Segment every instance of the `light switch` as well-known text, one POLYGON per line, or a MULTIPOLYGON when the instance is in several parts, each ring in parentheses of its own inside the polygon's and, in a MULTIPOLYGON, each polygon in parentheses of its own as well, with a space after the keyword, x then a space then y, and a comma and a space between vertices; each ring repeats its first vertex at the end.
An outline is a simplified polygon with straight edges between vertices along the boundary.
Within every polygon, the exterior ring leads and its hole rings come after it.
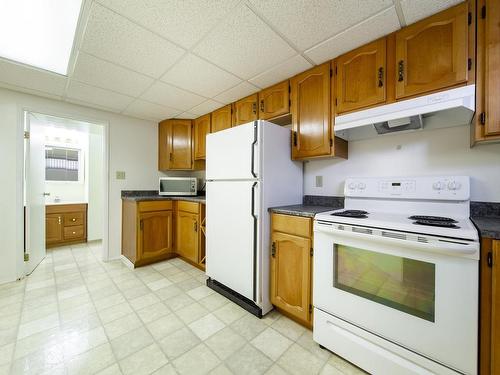
POLYGON ((323 187, 323 176, 316 176, 315 179, 315 187, 323 187))
POLYGON ((125 172, 126 171, 116 171, 116 179, 119 180, 125 180, 126 175, 125 172))

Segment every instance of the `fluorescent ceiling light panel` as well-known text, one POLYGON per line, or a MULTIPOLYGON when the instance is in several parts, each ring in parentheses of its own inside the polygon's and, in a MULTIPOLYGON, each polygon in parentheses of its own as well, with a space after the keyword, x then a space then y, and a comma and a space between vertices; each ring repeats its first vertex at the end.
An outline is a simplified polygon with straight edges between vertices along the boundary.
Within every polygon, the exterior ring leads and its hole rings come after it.
POLYGON ((12 60, 61 74, 66 75, 76 30, 82 0, 0 0, 0 56, 12 60))

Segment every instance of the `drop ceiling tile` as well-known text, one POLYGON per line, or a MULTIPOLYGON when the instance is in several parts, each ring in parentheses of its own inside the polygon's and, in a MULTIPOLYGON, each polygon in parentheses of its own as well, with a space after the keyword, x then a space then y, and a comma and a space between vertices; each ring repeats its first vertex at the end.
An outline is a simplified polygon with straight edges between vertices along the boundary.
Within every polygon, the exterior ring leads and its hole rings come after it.
POLYGON ((297 0, 284 6, 282 0, 249 0, 255 9, 272 25, 302 51, 329 38, 392 5, 392 0, 351 0, 347 1, 335 0, 297 0))
POLYGON ((266 24, 245 5, 242 5, 195 47, 194 52, 223 68, 244 79, 248 79, 293 56, 296 52, 266 24))
POLYGON ((123 113, 131 116, 155 121, 159 121, 177 116, 181 111, 171 108, 152 103, 140 99, 136 99, 123 113))
POLYGON ((223 106, 224 105, 220 103, 213 100, 208 100, 199 105, 190 109, 189 112, 194 114, 198 116, 202 116, 203 115, 211 112, 223 106))
POLYGON ((206 98, 186 91, 165 83, 157 81, 141 96, 141 98, 150 102, 185 111, 201 103, 206 100, 206 98))
POLYGON ((188 54, 162 77, 162 80, 184 89, 206 97, 212 97, 238 84, 241 80, 233 75, 202 59, 192 54, 188 54))
POLYGON ((300 55, 297 55, 292 58, 270 69, 265 72, 258 75, 250 79, 249 82, 261 88, 265 88, 289 78, 312 67, 312 65, 305 58, 300 55))
POLYGON ((245 81, 244 81, 232 88, 214 97, 214 99, 222 103, 227 104, 231 103, 256 92, 259 91, 259 88, 245 81))
POLYGON ((336 57, 355 48, 363 45, 378 38, 382 37, 400 28, 399 20, 394 7, 392 7, 368 19, 354 27, 306 51, 305 54, 317 64, 319 64, 323 62, 336 57))
POLYGON ((127 17, 145 27, 186 48, 190 48, 221 20, 225 17, 227 13, 239 3, 239 0, 97 0, 102 4, 127 17))
POLYGON ((116 111, 121 111, 127 107, 132 102, 133 98, 128 96, 85 84, 80 82, 71 80, 68 86, 67 92, 66 94, 68 98, 85 102, 91 104, 95 104, 108 109, 116 111))
POLYGON ((97 58, 82 52, 81 51, 78 55, 74 72, 71 78, 95 86, 111 90, 131 96, 139 96, 148 87, 153 83, 154 79, 141 74, 97 58))
POLYGON ((93 55, 133 70, 156 78, 160 76, 182 56, 184 50, 179 47, 108 9, 94 2, 92 7, 82 44, 82 50, 93 55))
POLYGON ((446 9, 454 5, 461 3, 464 0, 442 0, 438 1, 432 0, 400 0, 400 2, 404 17, 407 24, 410 24, 446 9))
POLYGON ((39 91, 58 96, 62 96, 66 85, 67 77, 62 75, 31 67, 6 60, 0 59, 0 82, 10 85, 33 90, 39 91))
POLYGON ((176 116, 176 118, 183 119, 195 119, 199 117, 200 116, 189 112, 184 112, 176 116))

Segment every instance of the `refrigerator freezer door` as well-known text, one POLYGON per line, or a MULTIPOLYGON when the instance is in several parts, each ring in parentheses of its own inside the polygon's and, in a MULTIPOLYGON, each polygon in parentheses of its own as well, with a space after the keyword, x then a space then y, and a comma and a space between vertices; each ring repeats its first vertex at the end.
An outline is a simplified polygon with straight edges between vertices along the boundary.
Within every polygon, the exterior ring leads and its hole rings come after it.
POLYGON ((257 298, 256 263, 259 248, 258 233, 258 218, 256 214, 259 210, 259 182, 253 181, 208 181, 206 191, 207 200, 206 213, 206 275, 255 302, 257 298))
POLYGON ((259 122, 253 122, 207 135, 206 144, 206 180, 221 180, 254 179, 260 177, 259 148, 259 122))

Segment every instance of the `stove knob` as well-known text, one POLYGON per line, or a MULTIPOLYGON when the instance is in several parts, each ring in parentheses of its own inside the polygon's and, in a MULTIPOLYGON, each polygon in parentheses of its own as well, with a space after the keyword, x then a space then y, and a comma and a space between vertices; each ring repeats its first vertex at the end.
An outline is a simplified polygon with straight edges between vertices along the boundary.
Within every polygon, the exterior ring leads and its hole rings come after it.
POLYGON ((354 190, 356 188, 356 184, 354 182, 350 182, 352 183, 348 183, 350 184, 348 185, 349 189, 354 190))
POLYGON ((450 181, 448 184, 448 189, 451 190, 459 190, 461 186, 461 184, 459 182, 455 181, 450 181))
POLYGON ((443 183, 439 181, 438 181, 433 184, 433 189, 436 190, 441 190, 445 188, 443 187, 445 187, 443 183))
POLYGON ((364 190, 366 188, 366 184, 361 182, 358 184, 358 188, 361 190, 364 190))

